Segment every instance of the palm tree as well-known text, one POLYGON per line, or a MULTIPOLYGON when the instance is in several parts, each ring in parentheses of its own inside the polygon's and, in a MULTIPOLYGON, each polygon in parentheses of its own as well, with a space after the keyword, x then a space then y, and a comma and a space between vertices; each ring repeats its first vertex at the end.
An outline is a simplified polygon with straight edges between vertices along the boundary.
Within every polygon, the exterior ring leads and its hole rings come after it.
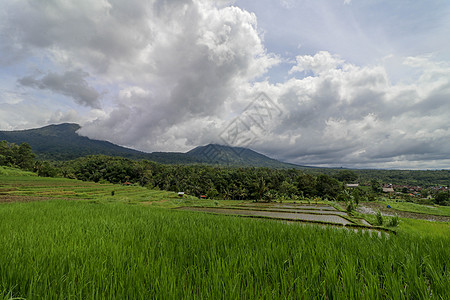
POLYGON ((268 188, 267 187, 265 181, 263 177, 260 177, 260 178, 257 183, 256 188, 257 192, 259 196, 259 200, 261 201, 265 192, 266 192, 268 188))
POLYGON ((240 187, 238 191, 239 199, 240 200, 246 199, 245 198, 247 195, 247 190, 241 186, 240 187))

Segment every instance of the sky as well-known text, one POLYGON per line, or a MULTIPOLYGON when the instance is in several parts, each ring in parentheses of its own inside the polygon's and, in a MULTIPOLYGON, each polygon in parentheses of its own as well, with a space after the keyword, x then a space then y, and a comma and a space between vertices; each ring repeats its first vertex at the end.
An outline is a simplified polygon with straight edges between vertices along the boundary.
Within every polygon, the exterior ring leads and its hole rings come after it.
POLYGON ((205 0, 22 0, 0 0, 0 130, 20 130, 68 122, 81 124, 78 134, 143 151, 187 151, 197 146, 212 143, 246 147, 282 161, 312 166, 360 168, 424 169, 450 169, 450 2, 446 0, 258 0, 215 1, 205 0))

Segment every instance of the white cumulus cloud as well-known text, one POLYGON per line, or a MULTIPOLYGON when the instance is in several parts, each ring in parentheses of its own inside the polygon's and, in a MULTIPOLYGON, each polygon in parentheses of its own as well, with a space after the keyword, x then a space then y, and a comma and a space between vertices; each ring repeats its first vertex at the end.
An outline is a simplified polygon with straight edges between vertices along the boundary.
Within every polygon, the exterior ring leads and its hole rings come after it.
MULTIPOLYGON (((302 38, 291 43, 306 45, 291 51, 308 51, 308 55, 299 52, 294 59, 267 51, 257 15, 234 5, 232 1, 185 0, 118 1, 80 1, 6 1, 0 14, 0 126, 5 129, 24 128, 56 122, 81 122, 81 134, 146 151, 184 151, 201 144, 224 141, 220 136, 236 118, 249 116, 243 110, 263 91, 282 112, 271 116, 263 122, 247 124, 255 138, 251 146, 256 150, 283 160, 306 165, 373 167, 444 167, 450 156, 450 129, 448 123, 450 107, 450 65, 432 54, 399 56, 394 54, 383 60, 372 59, 367 65, 356 59, 349 61, 338 51, 311 51, 311 40, 315 46, 329 45, 323 33, 314 35, 307 25, 288 28, 302 33, 302 38), (284 79, 275 83, 270 81, 270 69, 281 64, 284 79)), ((341 23, 341 19, 329 17, 331 10, 308 0, 305 5, 316 8, 308 21, 316 25, 311 18, 319 15, 327 21, 327 30, 341 23)), ((281 1, 274 4, 285 13, 294 13, 281 7, 301 8, 303 4, 290 1, 281 1)), ((352 30, 360 30, 358 36, 370 36, 356 22, 364 17, 359 16, 350 23, 352 30)), ((352 36, 344 39, 347 47, 358 53, 367 48, 352 49, 352 36)))

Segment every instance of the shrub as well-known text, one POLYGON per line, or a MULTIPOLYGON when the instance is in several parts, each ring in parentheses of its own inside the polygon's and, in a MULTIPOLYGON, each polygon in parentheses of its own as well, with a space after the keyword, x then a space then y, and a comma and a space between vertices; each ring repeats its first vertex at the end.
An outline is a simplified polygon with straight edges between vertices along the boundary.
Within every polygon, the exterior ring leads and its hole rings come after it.
POLYGON ((389 223, 388 226, 393 227, 399 226, 398 225, 399 223, 399 219, 398 215, 395 215, 395 216, 391 218, 389 223))
POLYGON ((441 205, 445 205, 445 204, 449 199, 449 194, 446 192, 440 192, 435 196, 434 200, 436 204, 441 205))
POLYGON ((348 213, 349 211, 349 213, 351 212, 355 209, 354 204, 350 201, 348 204, 346 209, 348 213))
POLYGON ((383 217, 380 211, 378 211, 376 215, 376 221, 377 221, 376 225, 381 226, 383 225, 383 217))

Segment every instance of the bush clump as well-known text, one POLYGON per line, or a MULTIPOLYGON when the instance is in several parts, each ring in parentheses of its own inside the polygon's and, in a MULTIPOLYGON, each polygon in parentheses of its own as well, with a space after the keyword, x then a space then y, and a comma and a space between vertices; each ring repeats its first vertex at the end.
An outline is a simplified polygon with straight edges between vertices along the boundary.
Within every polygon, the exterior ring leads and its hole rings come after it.
POLYGON ((390 219, 388 226, 393 227, 394 227, 398 226, 399 222, 399 218, 398 215, 396 215, 390 219))
POLYGON ((381 226, 383 225, 383 217, 380 211, 378 211, 376 215, 376 225, 381 226))

